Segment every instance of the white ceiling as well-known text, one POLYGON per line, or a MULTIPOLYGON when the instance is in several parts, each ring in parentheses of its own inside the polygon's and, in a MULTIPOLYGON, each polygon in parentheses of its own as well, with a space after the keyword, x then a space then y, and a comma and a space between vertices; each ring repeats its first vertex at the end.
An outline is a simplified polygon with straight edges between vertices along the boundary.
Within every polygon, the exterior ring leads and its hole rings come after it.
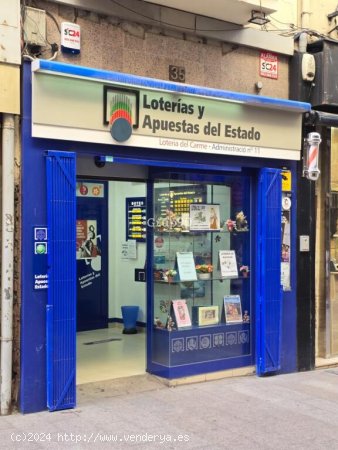
POLYGON ((144 0, 146 2, 177 9, 195 14, 218 19, 224 21, 242 25, 246 24, 251 17, 251 11, 254 10, 262 11, 267 15, 276 11, 278 0, 183 0, 144 0))

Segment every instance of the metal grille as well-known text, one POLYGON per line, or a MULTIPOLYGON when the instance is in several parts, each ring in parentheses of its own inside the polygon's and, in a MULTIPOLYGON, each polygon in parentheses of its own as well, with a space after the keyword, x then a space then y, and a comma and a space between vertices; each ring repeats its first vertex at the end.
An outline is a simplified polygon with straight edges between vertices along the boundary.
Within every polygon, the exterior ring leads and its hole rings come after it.
POLYGON ((257 352, 258 362, 258 374, 263 374, 280 370, 281 321, 281 307, 282 303, 281 276, 281 178, 280 171, 275 169, 262 169, 260 180, 260 191, 259 232, 261 241, 260 252, 260 279, 258 296, 260 329, 256 330, 259 335, 257 352))
POLYGON ((75 232, 76 216, 76 161, 74 153, 48 151, 46 160, 47 176, 47 206, 49 283, 47 309, 47 406, 51 411, 75 407, 76 401, 76 264, 75 256, 76 248, 76 236, 75 232))

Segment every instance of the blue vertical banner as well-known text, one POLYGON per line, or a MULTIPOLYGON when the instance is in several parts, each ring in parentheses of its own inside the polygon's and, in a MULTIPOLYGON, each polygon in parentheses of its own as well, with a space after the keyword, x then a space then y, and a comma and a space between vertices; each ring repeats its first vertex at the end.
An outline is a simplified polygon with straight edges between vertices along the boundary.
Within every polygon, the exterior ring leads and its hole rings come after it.
POLYGON ((34 290, 48 289, 47 257, 48 253, 48 232, 47 227, 43 226, 34 226, 33 229, 34 254, 33 255, 33 286, 34 290))

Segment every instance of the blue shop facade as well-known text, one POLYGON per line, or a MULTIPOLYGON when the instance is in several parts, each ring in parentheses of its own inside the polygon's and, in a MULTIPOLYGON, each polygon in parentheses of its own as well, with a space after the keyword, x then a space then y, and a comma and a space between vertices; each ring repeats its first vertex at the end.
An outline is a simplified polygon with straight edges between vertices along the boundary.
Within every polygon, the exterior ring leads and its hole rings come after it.
MULTIPOLYGON (((117 168, 127 180, 142 178, 146 186, 146 195, 141 198, 128 197, 127 209, 132 208, 133 218, 118 211, 121 228, 126 229, 126 242, 133 241, 134 248, 144 244, 145 256, 142 274, 146 295, 146 372, 171 380, 184 377, 250 367, 259 375, 297 371, 296 243, 297 169, 301 158, 302 140, 302 115, 312 107, 305 103, 237 93, 175 83, 49 61, 38 60, 25 65, 23 75, 22 175, 22 284, 20 409, 23 413, 71 408, 76 405, 76 333, 80 323, 77 317, 79 283, 77 242, 80 224, 76 216, 77 190, 84 189, 78 167, 90 159, 101 171, 117 168)), ((108 255, 101 252, 101 265, 113 264, 108 255)), ((106 174, 100 181, 103 187, 107 179, 106 174)), ((108 318, 97 326, 104 327, 108 318)))

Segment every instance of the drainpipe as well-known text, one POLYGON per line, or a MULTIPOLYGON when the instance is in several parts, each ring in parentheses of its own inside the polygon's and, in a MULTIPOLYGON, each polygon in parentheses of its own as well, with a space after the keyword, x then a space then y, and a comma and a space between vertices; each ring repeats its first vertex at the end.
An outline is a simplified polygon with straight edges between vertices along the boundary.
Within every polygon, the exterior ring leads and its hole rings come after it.
MULTIPOLYGON (((309 29, 310 27, 310 17, 311 13, 310 11, 309 0, 302 0, 301 4, 300 19, 300 25, 303 30, 309 29)), ((305 31, 300 34, 299 39, 299 52, 302 53, 306 53, 307 46, 308 40, 308 33, 305 31)))
POLYGON ((12 377, 13 316, 13 259, 14 237, 14 143, 15 139, 14 124, 14 115, 4 113, 2 126, 3 130, 2 135, 2 232, 1 255, 2 260, 1 275, 1 356, 0 370, 1 390, 1 415, 8 415, 11 409, 12 377))
POLYGON ((310 0, 302 0, 301 5, 301 28, 305 29, 309 29, 310 27, 310 17, 311 13, 310 4, 310 0))

